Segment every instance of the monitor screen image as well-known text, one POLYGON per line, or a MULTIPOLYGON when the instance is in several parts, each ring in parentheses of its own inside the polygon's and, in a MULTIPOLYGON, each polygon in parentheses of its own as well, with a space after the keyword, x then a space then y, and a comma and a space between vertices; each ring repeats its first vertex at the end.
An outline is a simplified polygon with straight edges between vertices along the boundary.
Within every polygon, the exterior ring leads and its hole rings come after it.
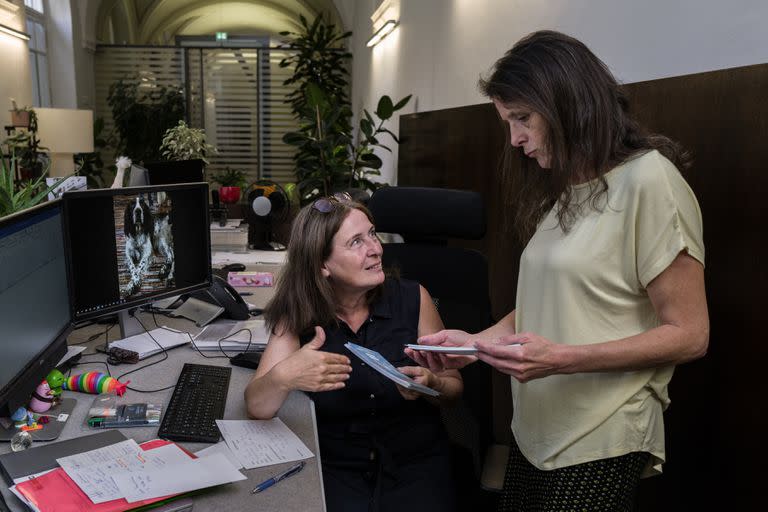
POLYGON ((203 289, 211 286, 210 231, 207 182, 181 185, 92 190, 64 194, 64 226, 73 320, 77 322, 136 307, 161 298, 203 289))
POLYGON ((117 254, 117 267, 121 299, 128 299, 133 296, 163 291, 174 286, 174 268, 175 256, 171 220, 173 201, 166 191, 152 191, 143 193, 120 195, 114 197, 113 208, 117 254))
POLYGON ((0 220, 0 337, 0 417, 7 416, 26 403, 34 390, 66 352, 66 338, 71 331, 70 303, 67 288, 64 243, 62 229, 61 202, 57 200, 0 220))

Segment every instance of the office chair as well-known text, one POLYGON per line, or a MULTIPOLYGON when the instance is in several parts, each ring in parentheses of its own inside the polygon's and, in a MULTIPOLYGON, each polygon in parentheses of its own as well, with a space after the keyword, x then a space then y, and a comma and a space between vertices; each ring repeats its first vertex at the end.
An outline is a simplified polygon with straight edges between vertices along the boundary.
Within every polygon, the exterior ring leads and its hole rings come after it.
MULTIPOLYGON (((403 237, 404 243, 384 243, 383 262, 385 268, 394 270, 402 277, 417 281, 429 291, 446 327, 474 333, 483 330, 492 324, 487 262, 484 256, 476 250, 449 246, 447 238, 477 240, 484 236, 486 228, 484 203, 480 194, 475 192, 434 188, 406 187, 386 187, 376 191, 369 201, 368 206, 374 217, 377 231, 381 233, 396 233, 403 237)), ((463 400, 455 406, 441 408, 441 414, 453 446, 459 481, 477 483, 473 490, 459 497, 460 501, 469 506, 477 506, 478 500, 489 499, 480 492, 480 479, 486 450, 491 443, 492 434, 491 401, 491 368, 484 364, 473 364, 461 370, 464 381, 463 400)))

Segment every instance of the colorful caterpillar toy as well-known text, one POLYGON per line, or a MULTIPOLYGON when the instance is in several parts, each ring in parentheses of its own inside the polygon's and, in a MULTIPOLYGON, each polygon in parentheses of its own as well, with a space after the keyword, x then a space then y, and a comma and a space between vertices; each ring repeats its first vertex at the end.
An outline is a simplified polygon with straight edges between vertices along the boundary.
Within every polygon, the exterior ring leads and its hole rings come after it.
POLYGON ((82 392, 96 394, 115 392, 118 396, 122 396, 125 392, 129 382, 125 383, 118 382, 115 378, 99 372, 87 372, 82 374, 69 377, 62 383, 62 389, 82 392))

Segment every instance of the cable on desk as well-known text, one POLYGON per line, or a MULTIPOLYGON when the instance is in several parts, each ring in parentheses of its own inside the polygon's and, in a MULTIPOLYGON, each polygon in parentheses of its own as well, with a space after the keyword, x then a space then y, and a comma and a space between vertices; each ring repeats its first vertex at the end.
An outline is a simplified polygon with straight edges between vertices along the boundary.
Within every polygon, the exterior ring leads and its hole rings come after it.
MULTIPOLYGON (((104 334, 107 344, 108 342, 108 334, 111 329, 118 324, 114 323, 108 325, 103 333, 101 332, 93 334, 89 338, 84 341, 68 344, 72 346, 81 345, 92 342, 104 334)), ((89 326, 95 324, 92 322, 87 324, 83 324, 75 329, 80 329, 80 328, 89 326)))
MULTIPOLYGON (((116 378, 119 382, 123 377, 157 364, 168 359, 167 351, 151 334, 144 324, 138 317, 134 316, 134 319, 141 325, 145 332, 158 346, 162 352, 163 358, 158 360, 133 369, 120 375, 116 378)), ((126 386, 126 389, 140 393, 150 393, 162 391, 175 387, 175 383, 171 385, 163 388, 151 390, 142 390, 128 386, 126 386)))

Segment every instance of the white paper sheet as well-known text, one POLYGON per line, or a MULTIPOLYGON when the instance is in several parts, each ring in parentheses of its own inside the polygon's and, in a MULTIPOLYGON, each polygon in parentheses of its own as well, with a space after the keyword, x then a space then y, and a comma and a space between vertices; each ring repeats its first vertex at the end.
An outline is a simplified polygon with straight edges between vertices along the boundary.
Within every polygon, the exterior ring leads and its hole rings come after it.
POLYGON ((294 433, 277 417, 270 420, 215 420, 229 448, 241 463, 244 468, 248 469, 310 458, 315 456, 294 433))
POLYGON ((57 459, 59 464, 66 473, 95 504, 125 497, 113 480, 115 476, 147 472, 145 471, 166 468, 170 465, 178 464, 191 459, 188 455, 176 445, 172 444, 146 451, 142 450, 134 440, 130 439, 120 443, 70 456, 57 459))
POLYGON ((115 475, 113 479, 117 488, 129 503, 191 491, 213 486, 246 479, 221 452, 206 457, 197 459, 187 459, 186 461, 167 466, 161 469, 150 469, 146 471, 115 475))
POLYGON ((202 458, 210 456, 216 453, 222 453, 237 469, 242 469, 243 467, 241 463, 229 448, 225 441, 220 441, 220 442, 195 452, 195 454, 198 458, 202 458))

